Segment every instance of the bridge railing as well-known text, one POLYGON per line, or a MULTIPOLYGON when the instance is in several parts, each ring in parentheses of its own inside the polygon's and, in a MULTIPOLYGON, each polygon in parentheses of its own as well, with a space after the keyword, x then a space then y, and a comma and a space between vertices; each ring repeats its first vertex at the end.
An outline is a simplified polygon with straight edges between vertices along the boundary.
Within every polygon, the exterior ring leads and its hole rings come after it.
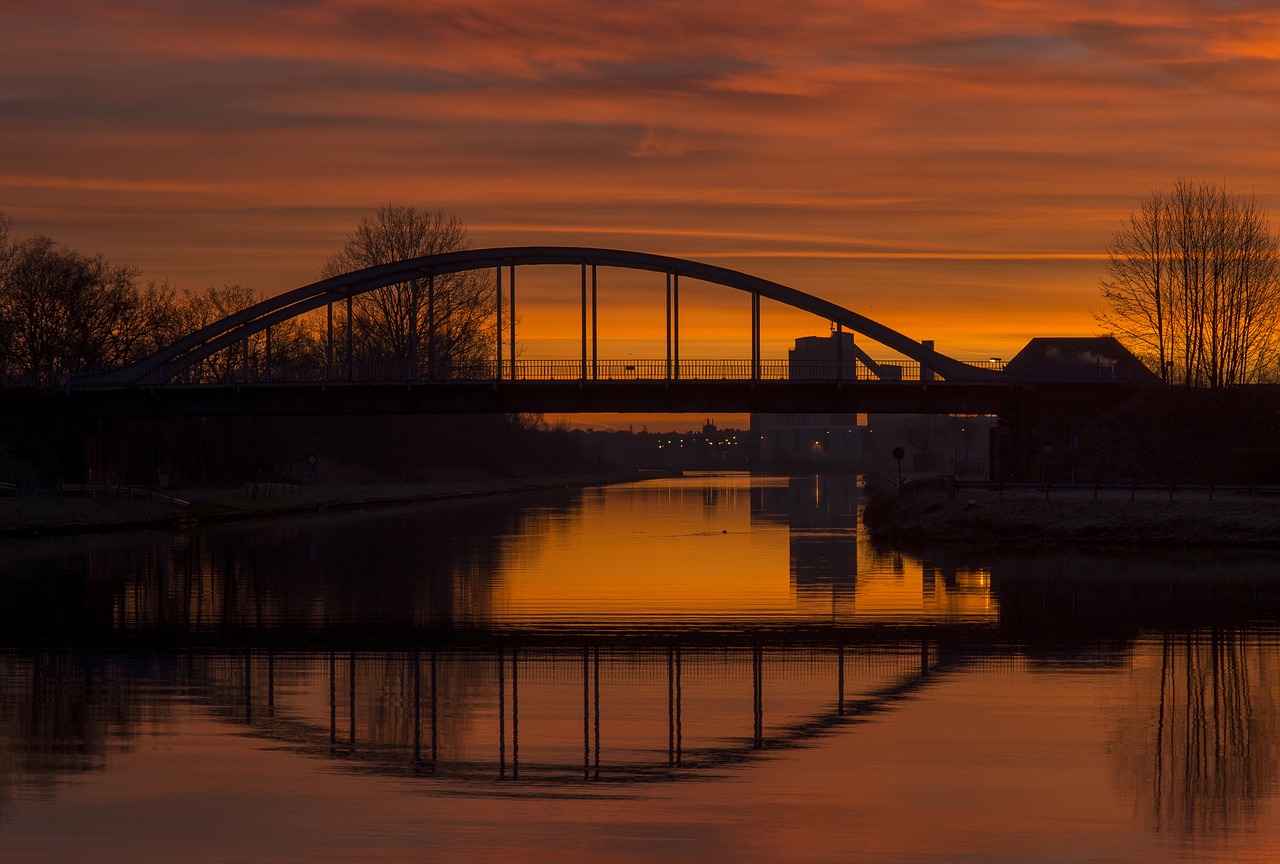
MULTIPOLYGON (((146 378, 135 383, 140 386, 215 384, 341 383, 380 383, 511 380, 530 381, 720 380, 811 381, 865 381, 910 382, 923 380, 920 363, 903 360, 876 361, 877 370, 848 358, 842 362, 815 360, 762 360, 755 364, 746 359, 682 359, 678 362, 661 359, 598 359, 594 360, 532 359, 473 361, 439 363, 431 370, 424 361, 417 364, 391 359, 341 359, 331 363, 316 360, 267 362, 251 357, 248 362, 201 363, 186 368, 179 363, 156 366, 146 378)), ((76 374, 0 375, 0 387, 63 387, 80 375, 107 370, 82 370, 76 374)), ((999 371, 1004 365, 997 361, 981 361, 968 364, 976 368, 999 371)), ((926 369, 924 380, 933 380, 926 369)))
MULTIPOLYGON (((518 380, 572 380, 585 378, 589 380, 660 380, 670 378, 690 380, 808 380, 821 381, 856 380, 921 381, 921 365, 913 361, 878 361, 879 376, 865 365, 855 362, 764 360, 754 367, 750 360, 690 359, 669 364, 664 360, 600 360, 584 364, 579 360, 517 360, 514 377, 518 380)), ((977 368, 1001 370, 1003 363, 982 361, 971 364, 977 368)), ((509 360, 504 366, 502 378, 513 378, 509 360)), ((490 365, 489 375, 495 371, 490 365)))

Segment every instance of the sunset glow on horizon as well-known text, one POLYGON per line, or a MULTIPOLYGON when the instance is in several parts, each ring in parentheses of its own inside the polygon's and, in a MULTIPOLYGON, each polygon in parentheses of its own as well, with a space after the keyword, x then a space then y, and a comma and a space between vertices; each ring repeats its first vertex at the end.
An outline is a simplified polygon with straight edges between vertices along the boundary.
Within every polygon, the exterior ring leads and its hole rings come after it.
MULTIPOLYGON (((758 275, 831 300, 961 359, 1011 356, 1033 336, 1095 334, 1104 251, 1112 232, 1143 196, 1187 176, 1220 183, 1280 212, 1280 10, 1268 2, 1155 2, 1046 4, 1006 0, 770 4, 653 2, 617 7, 572 0, 419 4, 395 0, 272 3, 53 2, 7 9, 1 48, 0 205, 19 238, 39 233, 186 289, 238 283, 271 296, 313 281, 361 214, 388 202, 455 212, 469 227, 473 246, 568 245, 629 249, 693 259, 758 275)), ((522 340, 530 357, 576 357, 576 274, 522 275, 522 340)), ((739 292, 691 287, 681 344, 688 357, 747 350, 749 307, 739 292)), ((601 286, 611 355, 652 353, 659 334, 630 332, 632 318, 658 315, 634 274, 607 274, 601 286)), ((764 354, 781 358, 793 338, 824 330, 765 304, 764 354)))

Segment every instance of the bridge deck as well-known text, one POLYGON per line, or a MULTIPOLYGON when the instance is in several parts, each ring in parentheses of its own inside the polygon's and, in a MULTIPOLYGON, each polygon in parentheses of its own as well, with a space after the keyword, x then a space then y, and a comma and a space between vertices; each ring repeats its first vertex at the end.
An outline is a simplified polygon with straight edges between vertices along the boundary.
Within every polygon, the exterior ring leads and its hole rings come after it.
POLYGON ((29 389, 0 390, 0 405, 7 411, 70 413, 87 417, 292 416, 407 414, 558 413, 891 413, 1004 414, 1018 400, 1029 398, 1112 402, 1136 392, 1138 385, 1082 383, 939 382, 716 380, 521 380, 375 383, 209 384, 141 388, 29 389))

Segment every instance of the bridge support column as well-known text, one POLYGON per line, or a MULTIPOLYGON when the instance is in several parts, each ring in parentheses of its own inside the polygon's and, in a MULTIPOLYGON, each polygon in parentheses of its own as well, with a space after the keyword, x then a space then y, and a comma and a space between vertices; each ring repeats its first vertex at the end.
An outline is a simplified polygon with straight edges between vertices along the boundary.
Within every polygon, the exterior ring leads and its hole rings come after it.
POLYGON ((509 350, 510 360, 510 380, 515 380, 517 376, 516 327, 516 275, 515 264, 510 264, 509 269, 509 320, 510 342, 509 350))
POLYGON ((503 303, 503 289, 502 268, 500 264, 495 269, 496 286, 495 297, 496 331, 496 364, 494 380, 502 379, 503 365, 503 315, 502 311, 503 303))
POLYGON ((751 368, 751 380, 756 381, 760 380, 761 351, 760 346, 760 296, 758 292, 752 292, 751 368))
POLYGON ((333 376, 333 308, 332 299, 330 299, 327 304, 326 354, 326 367, 325 378, 326 382, 331 381, 333 376))
POLYGON ((843 341, 842 337, 843 327, 841 323, 837 321, 835 324, 835 333, 836 341, 835 345, 836 369, 835 379, 838 383, 843 380, 844 367, 843 364, 843 341))
POLYGON ((671 336, 671 354, 673 362, 673 378, 680 379, 679 326, 679 274, 675 272, 672 276, 671 291, 671 322, 670 326, 671 336))
POLYGON ((427 346, 428 380, 435 380, 438 375, 436 351, 436 342, 435 275, 433 271, 428 276, 428 341, 427 346))
POLYGON ((669 380, 673 378, 672 353, 672 273, 666 272, 666 373, 665 377, 669 380))
POLYGON ((587 266, 585 262, 580 265, 581 289, 581 301, 580 305, 581 321, 581 369, 580 378, 585 381, 588 377, 587 372, 587 282, 587 266))
POLYGON ((409 366, 406 377, 410 382, 417 378, 419 295, 419 280, 415 279, 410 282, 411 297, 409 317, 409 355, 408 360, 409 366))
POLYGON ((591 348, 592 380, 598 379, 598 297, 597 266, 593 263, 591 267, 591 348))

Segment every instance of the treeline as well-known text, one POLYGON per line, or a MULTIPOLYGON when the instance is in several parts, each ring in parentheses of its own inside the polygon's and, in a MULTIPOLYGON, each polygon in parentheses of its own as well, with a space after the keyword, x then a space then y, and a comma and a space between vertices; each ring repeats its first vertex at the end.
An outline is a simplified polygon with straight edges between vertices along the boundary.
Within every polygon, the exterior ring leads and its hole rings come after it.
POLYGON ((580 445, 571 431, 549 428, 536 417, 496 414, 265 418, 225 417, 120 421, 93 429, 89 437, 94 479, 116 483, 164 486, 175 489, 230 486, 246 483, 409 483, 482 477, 508 477, 572 473, 584 468, 580 445))
MULTIPOLYGON (((74 376, 113 369, 148 356, 185 335, 263 299, 256 291, 239 286, 211 287, 201 291, 180 290, 167 283, 141 282, 138 269, 111 263, 100 254, 89 255, 63 246, 43 234, 20 240, 12 237, 12 223, 0 214, 0 382, 9 386, 59 386, 74 376)), ((308 363, 317 368, 324 358, 322 337, 311 320, 286 321, 272 329, 272 352, 283 363, 308 363)), ((224 380, 241 374, 245 361, 263 363, 264 338, 261 334, 242 350, 227 350, 204 361, 185 375, 185 380, 224 380)))
POLYGON ((60 417, 0 417, 0 481, 24 490, 50 489, 62 483, 89 483, 183 489, 236 486, 247 483, 408 483, 488 477, 518 477, 600 470, 602 463, 584 455, 581 436, 567 429, 549 427, 537 416, 496 414, 278 418, 230 417, 119 420, 77 424, 60 417))
MULTIPOLYGON (((0 481, 31 487, 83 480, 182 487, 248 482, 421 481, 447 476, 564 473, 582 467, 581 446, 565 431, 547 429, 538 416, 498 416, 157 420, 136 420, 69 427, 62 417, 0 417, 0 481)), ((141 281, 139 270, 67 248, 46 236, 15 239, 11 222, 0 214, 0 387, 58 387, 74 376, 104 371, 140 360, 191 333, 265 298, 240 285, 183 291, 165 282, 141 281)), ((477 363, 496 333, 487 299, 493 290, 480 276, 465 276, 389 286, 333 307, 319 310, 280 322, 179 372, 175 382, 323 380, 327 372, 455 377, 477 363), (430 334, 416 347, 409 333, 430 334)), ((324 266, 325 274, 466 246, 465 227, 449 214, 387 206, 362 221, 343 249, 324 266)))
MULTIPOLYGON (((12 222, 0 214, 0 386, 59 387, 75 376, 98 373, 139 361, 185 336, 265 299, 259 292, 238 285, 180 290, 167 282, 141 281, 139 270, 67 248, 43 234, 20 240, 12 235, 12 222)), ((177 370, 171 380, 180 383, 315 381, 329 377, 382 380, 487 376, 496 330, 492 284, 485 274, 464 273, 409 281, 359 295, 348 301, 281 321, 209 357, 177 370)), ((450 213, 389 206, 363 218, 344 246, 321 267, 322 276, 331 276, 382 263, 467 247, 466 227, 450 213)))

